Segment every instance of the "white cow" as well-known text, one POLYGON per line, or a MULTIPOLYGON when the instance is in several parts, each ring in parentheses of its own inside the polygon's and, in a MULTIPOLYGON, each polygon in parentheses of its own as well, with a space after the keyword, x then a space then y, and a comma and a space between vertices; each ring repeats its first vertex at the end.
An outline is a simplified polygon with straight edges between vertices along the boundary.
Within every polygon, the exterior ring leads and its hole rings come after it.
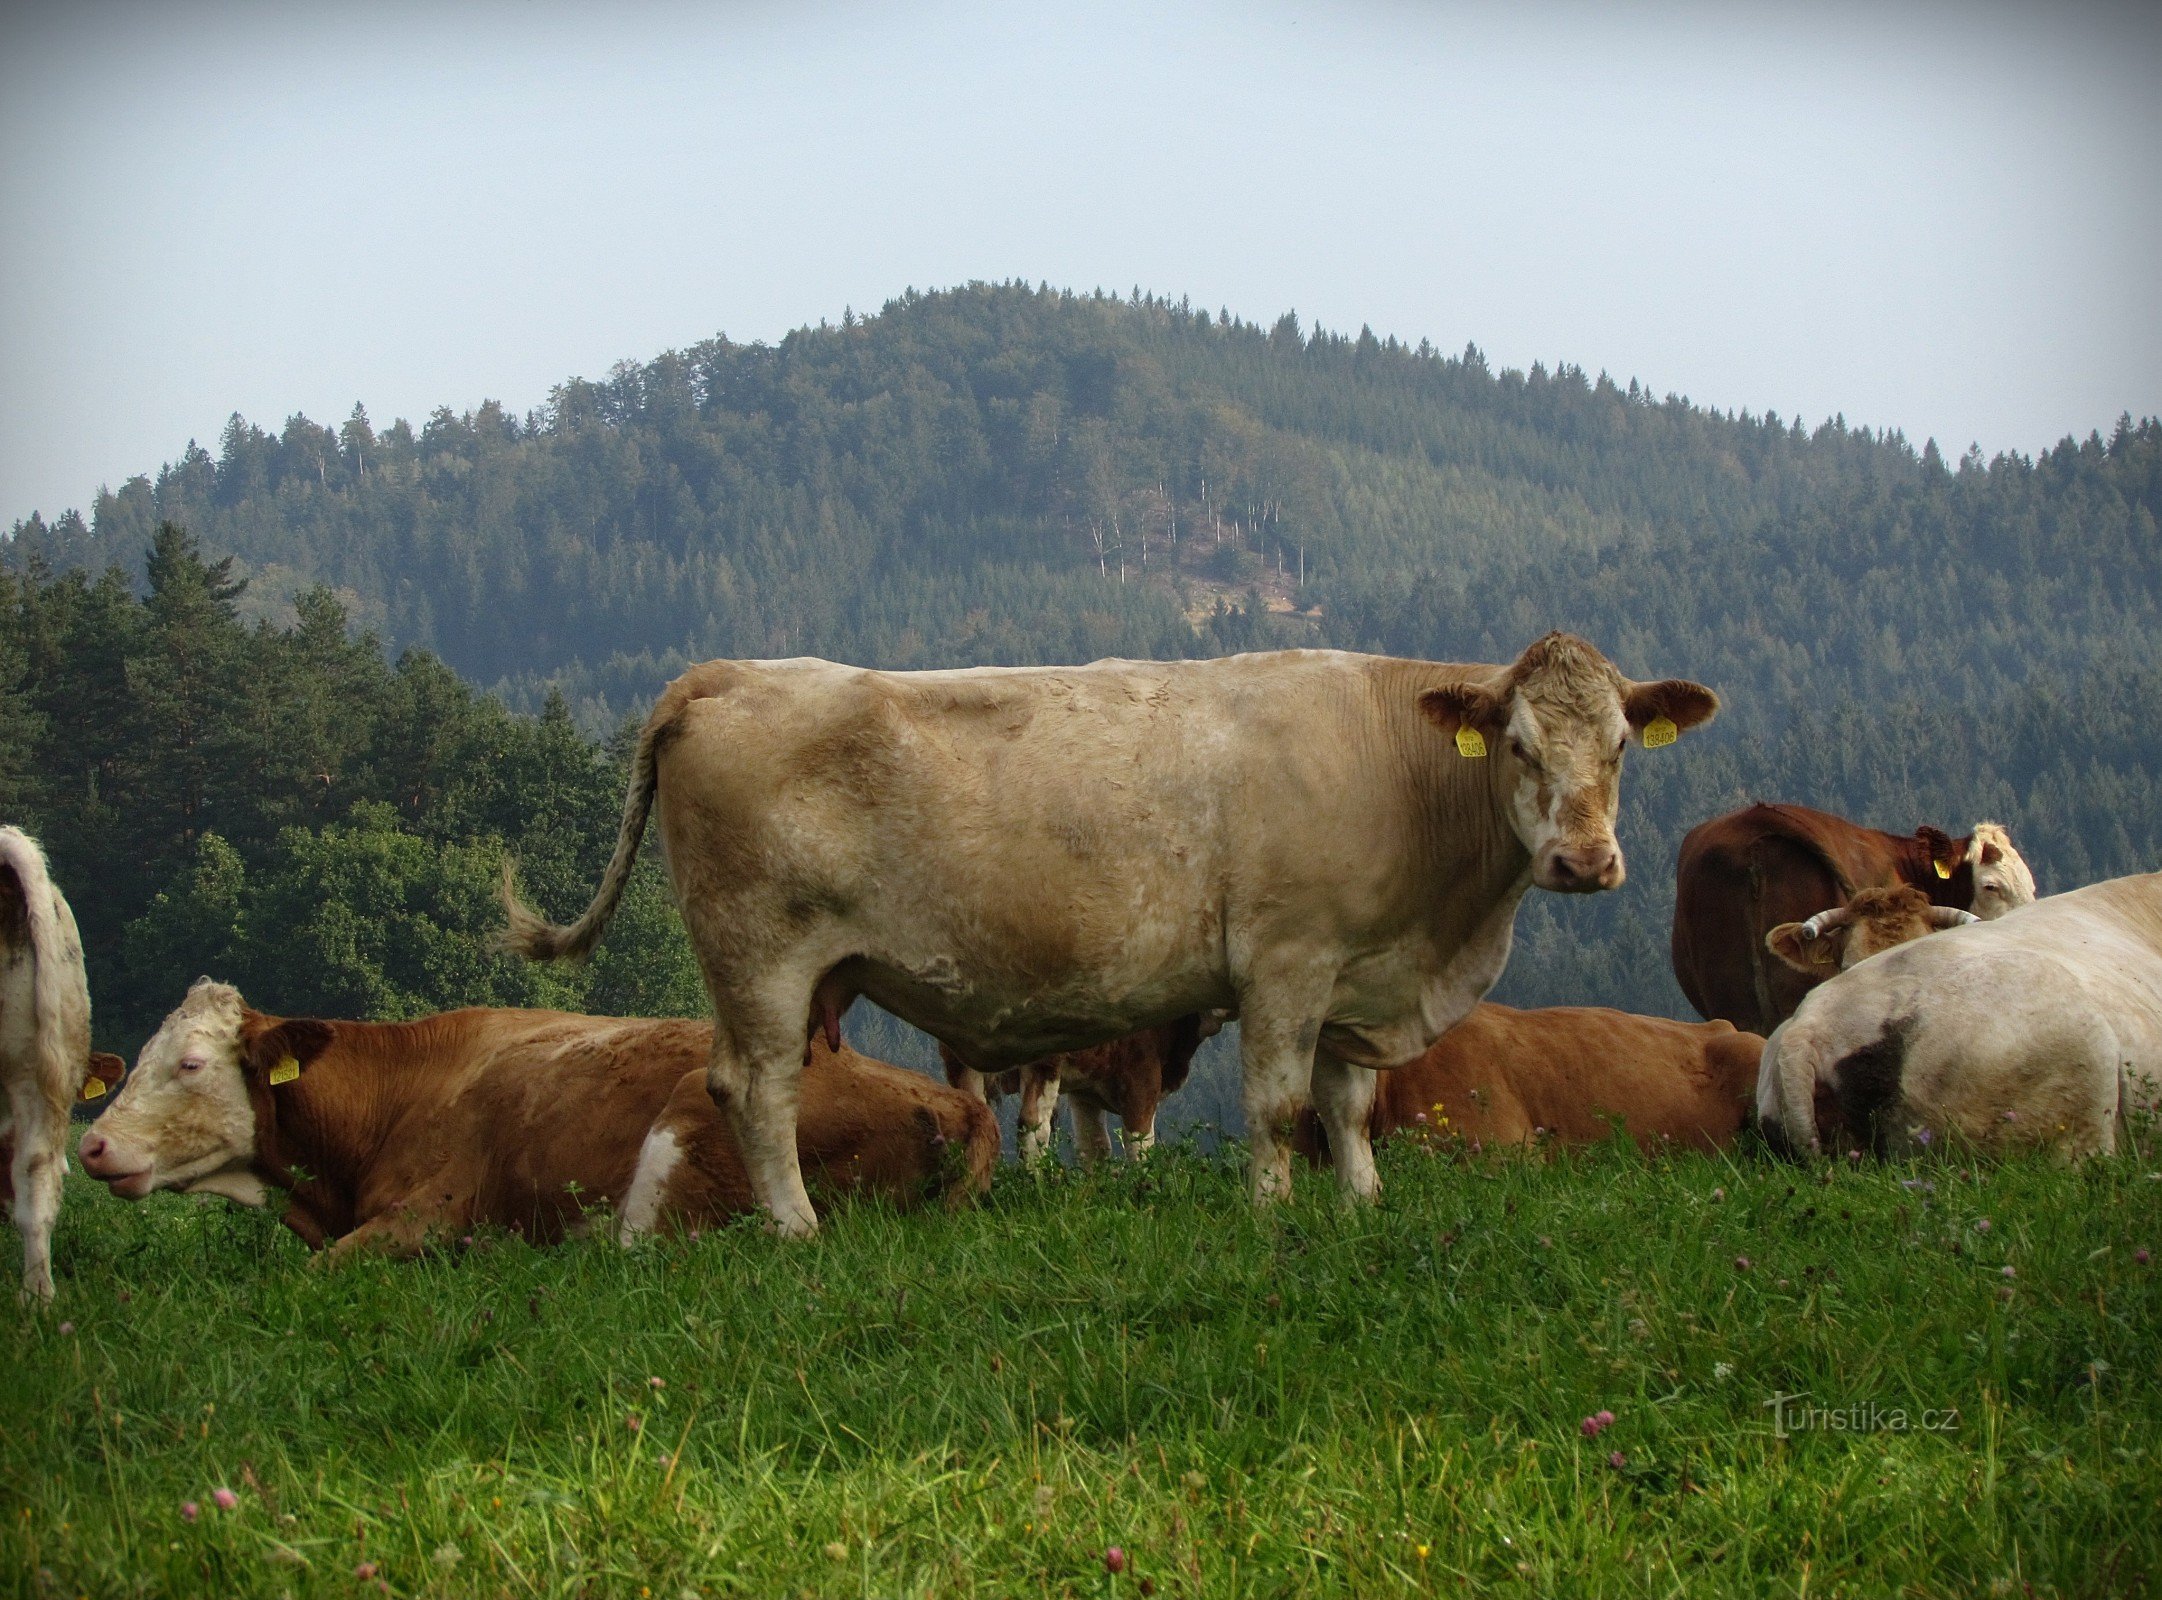
POLYGON ((1552 633, 1507 666, 1464 666, 1309 650, 1173 662, 1102 661, 1085 667, 881 673, 814 660, 704 663, 665 690, 641 733, 615 854, 588 909, 573 927, 549 926, 508 892, 510 946, 537 960, 584 954, 610 918, 656 803, 672 882, 719 1018, 708 1087, 733 1119, 759 1199, 785 1234, 814 1231, 792 1135, 805 1040, 861 994, 943 1040, 971 1068, 995 1071, 1217 1007, 1239 1015, 1256 1200, 1289 1192, 1292 1124, 1311 1087, 1347 1192, 1367 1198, 1378 1189, 1365 1130, 1374 1070, 1416 1057, 1480 998, 1504 969, 1517 903, 1529 888, 1592 893, 1623 881, 1615 825, 1622 754, 1632 734, 1661 745, 1715 714, 1716 696, 1688 681, 1631 682, 1583 640, 1552 633))
POLYGON ((121 1078, 123 1065, 117 1057, 90 1053, 90 1003, 79 934, 69 906, 51 881, 43 853, 35 841, 16 827, 0 827, 0 1071, 6 1102, 0 1137, 9 1204, 24 1245, 23 1296, 51 1299, 50 1239, 60 1202, 71 1108, 78 1098, 97 1098, 121 1078))
POLYGON ((2115 1150, 2127 1109, 2153 1106, 2162 1087, 2162 873, 2106 881, 2029 905, 1997 919, 1954 928, 1879 953, 1812 990, 1766 1045, 1758 1083, 1759 1122, 1771 1143, 1807 1156, 1823 1147, 1814 1098, 1828 1090, 1851 1136, 1884 1153, 1950 1142, 1991 1152, 2038 1146, 2071 1157, 2115 1150))

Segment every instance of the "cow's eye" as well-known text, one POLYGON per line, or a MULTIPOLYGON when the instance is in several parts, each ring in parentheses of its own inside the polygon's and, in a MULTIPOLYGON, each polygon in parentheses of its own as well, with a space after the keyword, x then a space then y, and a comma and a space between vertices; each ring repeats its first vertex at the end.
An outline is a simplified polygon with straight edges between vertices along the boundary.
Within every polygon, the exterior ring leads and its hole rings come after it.
POLYGON ((182 1073, 192 1073, 200 1071, 205 1064, 202 1059, 190 1057, 182 1060, 179 1064, 178 1070, 182 1073))
POLYGON ((1511 735, 1508 741, 1512 753, 1520 762, 1535 766, 1539 763, 1521 739, 1511 735))

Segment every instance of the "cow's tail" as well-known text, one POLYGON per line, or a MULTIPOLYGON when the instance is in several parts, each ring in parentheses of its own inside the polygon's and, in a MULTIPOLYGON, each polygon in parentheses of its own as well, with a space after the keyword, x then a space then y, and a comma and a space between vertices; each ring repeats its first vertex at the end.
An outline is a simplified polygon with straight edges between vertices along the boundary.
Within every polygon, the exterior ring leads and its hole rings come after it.
POLYGON ((51 884, 46 861, 39 844, 16 827, 0 827, 0 869, 13 873, 24 903, 29 947, 33 964, 34 1043, 40 1084, 63 1086, 72 1094, 87 1063, 88 998, 80 942, 70 914, 51 884))
POLYGON ((505 860, 501 890, 508 924, 498 939, 500 947, 534 961, 581 960, 591 952, 613 914, 634 866, 657 789, 657 749, 662 732, 673 725, 675 707, 665 698, 646 722, 634 754, 616 847, 589 906, 576 922, 566 926, 553 924, 524 904, 516 892, 513 861, 505 860))

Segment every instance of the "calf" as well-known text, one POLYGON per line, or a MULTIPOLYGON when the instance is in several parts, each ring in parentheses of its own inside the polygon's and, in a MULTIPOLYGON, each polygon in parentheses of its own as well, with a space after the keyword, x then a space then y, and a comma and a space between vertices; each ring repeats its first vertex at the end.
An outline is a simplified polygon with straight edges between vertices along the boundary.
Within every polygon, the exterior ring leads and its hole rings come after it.
POLYGON ((1766 948, 1788 966, 1819 981, 1834 971, 1844 971, 1875 954, 1939 930, 1961 926, 1980 920, 1974 913, 1954 907, 1933 905, 1919 889, 1902 887, 1863 889, 1844 905, 1820 912, 1801 922, 1781 923, 1765 935, 1766 948))
MULTIPOLYGON (((1611 1137, 1614 1116, 1646 1150, 1670 1142, 1708 1151, 1728 1147, 1747 1121, 1765 1040, 1723 1022, 1691 1024, 1604 1009, 1574 1007, 1527 1010, 1483 1002, 1416 1060, 1383 1073, 1367 1128, 1371 1139, 1417 1124, 1479 1146, 1533 1144, 1546 1136, 1565 1144, 1593 1144, 1611 1137)), ((1310 1111, 1301 1115, 1293 1136, 1296 1147, 1316 1164, 1328 1156, 1321 1121, 1310 1111)))
POLYGON ((1156 1112, 1161 1102, 1185 1083, 1199 1045, 1221 1029, 1227 1013, 1213 1011, 1191 1014, 1096 1047, 1057 1054, 989 1076, 967 1067, 950 1049, 940 1046, 949 1083, 990 1104, 1004 1094, 1019 1093, 1018 1137, 1022 1159, 1033 1160, 1051 1151, 1053 1115, 1062 1091, 1071 1099, 1076 1153, 1082 1163, 1093 1163, 1111 1152, 1105 1114, 1119 1116, 1125 1149, 1138 1157, 1154 1146, 1156 1112))
POLYGON ((50 1239, 60 1202, 70 1110, 74 1101, 101 1097, 122 1076, 119 1058, 90 1052, 90 1003, 79 935, 70 908, 50 879, 42 851, 34 840, 15 827, 0 827, 0 1080, 4 1080, 5 1106, 0 1109, 0 1184, 22 1238, 24 1298, 51 1299, 50 1239))
MULTIPOLYGON (((312 1247, 412 1254, 433 1239, 492 1224, 545 1243, 581 1227, 587 1207, 615 1206, 622 1236, 724 1219, 755 1205, 735 1141, 703 1088, 713 1027, 704 1022, 597 1018, 534 1010, 469 1009, 388 1025, 268 1016, 248 1008, 234 988, 201 979, 143 1049, 134 1075, 80 1145, 84 1168, 127 1200, 161 1189, 214 1193, 260 1205, 274 1187, 289 1197, 284 1221, 312 1247)), ((871 1192, 903 1205, 940 1195, 954 1201, 983 1189, 998 1151, 997 1128, 986 1107, 946 1086, 819 1041, 805 1070, 799 1155, 826 1195, 871 1192)))

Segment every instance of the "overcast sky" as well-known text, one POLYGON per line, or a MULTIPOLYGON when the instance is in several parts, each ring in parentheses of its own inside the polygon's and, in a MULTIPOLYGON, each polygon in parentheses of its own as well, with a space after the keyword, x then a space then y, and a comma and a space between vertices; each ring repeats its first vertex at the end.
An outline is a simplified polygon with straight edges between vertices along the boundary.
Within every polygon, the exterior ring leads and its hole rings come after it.
POLYGON ((2162 408, 2162 8, 1819 3, 1609 6, 1076 0, 1054 8, 955 0, 709 4, 17 4, 0 16, 0 523, 69 506, 216 436, 233 410, 273 430, 294 410, 333 424, 363 400, 378 424, 495 398, 523 411, 561 381, 715 334, 765 339, 901 292, 988 277, 1158 291, 1262 321, 1294 307, 1308 323, 1484 348, 1495 365, 1567 361, 1717 406, 1905 429, 1912 439, 2027 451, 2162 408))

